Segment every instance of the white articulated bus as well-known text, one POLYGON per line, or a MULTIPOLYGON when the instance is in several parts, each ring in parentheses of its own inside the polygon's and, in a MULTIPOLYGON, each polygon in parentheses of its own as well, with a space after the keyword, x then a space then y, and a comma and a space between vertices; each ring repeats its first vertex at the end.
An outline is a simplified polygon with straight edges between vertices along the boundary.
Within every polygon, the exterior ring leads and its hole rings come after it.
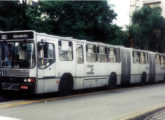
POLYGON ((12 31, 0 33, 0 88, 3 90, 26 90, 31 92, 37 94, 52 92, 69 93, 73 90, 106 86, 111 89, 115 88, 118 85, 128 85, 138 83, 147 83, 159 81, 165 81, 165 55, 148 51, 135 49, 95 42, 91 42, 84 40, 79 40, 68 37, 62 37, 50 35, 43 33, 38 33, 34 31, 28 30, 26 31, 12 31))

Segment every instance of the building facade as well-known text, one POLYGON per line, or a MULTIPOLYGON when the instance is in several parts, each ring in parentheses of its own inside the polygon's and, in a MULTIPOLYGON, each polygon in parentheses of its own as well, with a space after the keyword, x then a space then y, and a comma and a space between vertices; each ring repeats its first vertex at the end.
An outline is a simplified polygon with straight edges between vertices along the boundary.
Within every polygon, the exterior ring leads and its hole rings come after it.
POLYGON ((157 7, 158 6, 162 8, 162 16, 164 16, 165 18, 165 6, 164 8, 165 4, 165 0, 130 0, 130 22, 131 24, 131 19, 134 12, 135 11, 141 8, 142 6, 147 5, 148 5, 153 8, 153 7, 157 7))

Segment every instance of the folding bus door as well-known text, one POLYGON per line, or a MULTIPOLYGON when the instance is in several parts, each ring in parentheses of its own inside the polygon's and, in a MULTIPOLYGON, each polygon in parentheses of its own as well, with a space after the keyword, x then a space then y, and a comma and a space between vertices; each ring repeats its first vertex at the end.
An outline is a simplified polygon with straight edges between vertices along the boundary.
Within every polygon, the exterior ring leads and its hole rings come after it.
POLYGON ((84 71, 85 73, 84 68, 84 48, 83 43, 80 44, 79 42, 76 46, 76 70, 75 85, 75 89, 82 89, 84 84, 84 71))

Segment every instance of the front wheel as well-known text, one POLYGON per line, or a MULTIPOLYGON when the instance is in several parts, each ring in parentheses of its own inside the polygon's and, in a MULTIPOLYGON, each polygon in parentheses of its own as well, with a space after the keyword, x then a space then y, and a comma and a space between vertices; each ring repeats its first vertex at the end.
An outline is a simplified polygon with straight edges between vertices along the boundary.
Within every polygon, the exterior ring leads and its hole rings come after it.
POLYGON ((58 91, 59 95, 68 95, 72 93, 73 89, 73 78, 71 74, 65 73, 67 74, 64 74, 61 78, 59 86, 59 90, 58 91))

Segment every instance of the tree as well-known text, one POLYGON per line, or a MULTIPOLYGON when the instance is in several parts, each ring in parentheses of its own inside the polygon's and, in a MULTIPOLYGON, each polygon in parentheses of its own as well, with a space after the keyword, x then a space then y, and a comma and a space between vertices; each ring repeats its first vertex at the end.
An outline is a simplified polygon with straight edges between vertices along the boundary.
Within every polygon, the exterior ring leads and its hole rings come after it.
POLYGON ((129 26, 130 37, 131 35, 130 39, 133 39, 133 42, 136 48, 145 49, 147 49, 153 51, 157 51, 161 52, 165 51, 164 47, 163 48, 162 44, 164 45, 165 41, 164 37, 165 29, 165 20, 161 15, 161 8, 159 7, 151 8, 148 6, 144 6, 139 10, 135 11, 132 18, 132 24, 133 25, 129 26))
POLYGON ((1 1, 0 4, 0 30, 15 30, 20 28, 21 26, 21 17, 19 13, 20 13, 21 9, 21 7, 19 5, 19 1, 1 1))
POLYGON ((123 44, 123 39, 126 34, 122 33, 121 29, 117 26, 112 24, 112 21, 116 18, 116 14, 110 7, 107 3, 107 1, 94 1, 96 2, 88 1, 74 1, 70 2, 66 1, 40 1, 36 4, 31 6, 26 4, 26 0, 22 0, 22 4, 17 0, 18 1, 2 2, 1 1, 0 8, 0 29, 5 31, 12 30, 25 30, 30 29, 35 30, 39 32, 44 32, 49 34, 53 34, 61 36, 69 36, 80 39, 84 39, 92 41, 97 41, 116 44, 123 44))
POLYGON ((59 2, 59 1, 54 2, 50 1, 44 1, 40 2, 39 3, 39 11, 46 16, 47 16, 45 20, 46 21, 52 26, 52 30, 50 32, 57 35, 68 36, 72 36, 75 38, 77 38, 91 40, 104 42, 108 42, 112 39, 114 39, 115 30, 112 24, 113 19, 115 19, 116 15, 112 9, 108 6, 106 1, 98 1, 94 2, 88 1, 79 1, 69 2, 63 1, 59 2))
POLYGON ((120 45, 124 46, 129 47, 130 44, 128 40, 129 40, 129 32, 127 31, 123 31, 122 28, 114 25, 115 28, 116 26, 115 31, 115 35, 113 41, 112 39, 110 43, 114 45, 120 45))

